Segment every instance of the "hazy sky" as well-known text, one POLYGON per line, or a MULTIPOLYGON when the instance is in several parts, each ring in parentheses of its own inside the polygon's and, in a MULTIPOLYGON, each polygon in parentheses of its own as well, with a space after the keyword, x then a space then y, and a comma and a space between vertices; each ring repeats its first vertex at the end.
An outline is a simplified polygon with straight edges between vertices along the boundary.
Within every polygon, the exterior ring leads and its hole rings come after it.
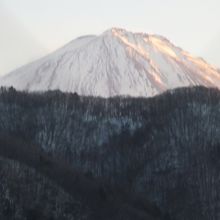
POLYGON ((91 34, 99 34, 112 27, 119 27, 134 31, 159 34, 165 36, 175 44, 190 52, 194 55, 203 57, 210 63, 220 67, 220 0, 107 0, 43 0, 0 0, 0 74, 6 73, 20 66, 44 55, 54 50, 75 38, 82 35, 91 34))

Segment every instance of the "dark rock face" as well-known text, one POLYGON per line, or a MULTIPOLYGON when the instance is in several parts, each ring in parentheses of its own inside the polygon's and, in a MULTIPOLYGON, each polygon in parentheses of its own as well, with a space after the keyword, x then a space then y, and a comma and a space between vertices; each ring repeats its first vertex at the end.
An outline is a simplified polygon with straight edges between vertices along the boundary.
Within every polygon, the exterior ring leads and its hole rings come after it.
MULTIPOLYGON (((147 201, 156 204, 166 219, 191 220, 216 220, 220 218, 220 176, 219 172, 220 144, 220 94, 219 90, 197 87, 195 88, 186 88, 174 90, 153 98, 122 98, 118 97, 107 99, 87 97, 81 97, 75 94, 64 94, 57 91, 40 94, 33 94, 19 93, 12 89, 2 89, 0 96, 0 135, 19 138, 26 142, 35 145, 50 157, 58 160, 64 160, 90 181, 100 181, 104 184, 100 191, 103 199, 111 194, 111 190, 117 189, 120 195, 124 194, 123 199, 129 197, 129 208, 117 215, 118 220, 121 213, 126 220, 126 214, 132 216, 132 209, 137 207, 141 216, 140 206, 145 212, 150 206, 147 201)), ((137 217, 136 209, 133 214, 137 217)), ((151 213, 154 208, 149 208, 151 213)), ((123 207, 127 206, 123 202, 123 207)), ((130 219, 138 219, 134 217, 130 219)))

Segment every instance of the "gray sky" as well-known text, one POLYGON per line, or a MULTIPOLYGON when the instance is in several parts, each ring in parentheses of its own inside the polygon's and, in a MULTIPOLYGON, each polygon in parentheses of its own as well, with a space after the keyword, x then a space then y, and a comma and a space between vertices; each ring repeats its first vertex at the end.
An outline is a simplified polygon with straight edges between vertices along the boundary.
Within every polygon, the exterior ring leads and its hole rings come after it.
POLYGON ((49 53, 77 37, 82 35, 91 34, 99 34, 112 27, 119 27, 134 31, 159 34, 165 36, 176 45, 181 47, 196 56, 200 56, 204 58, 210 63, 220 68, 220 0, 115 0, 108 1, 104 0, 38 0, 0 0, 0 74, 6 73, 22 65, 49 53))

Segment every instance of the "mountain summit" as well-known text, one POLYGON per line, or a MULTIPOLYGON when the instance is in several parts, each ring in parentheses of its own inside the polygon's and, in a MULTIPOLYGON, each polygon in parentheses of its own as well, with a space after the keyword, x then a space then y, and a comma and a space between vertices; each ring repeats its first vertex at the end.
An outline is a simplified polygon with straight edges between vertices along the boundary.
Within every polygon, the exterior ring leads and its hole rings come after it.
POLYGON ((109 97, 118 95, 141 96, 152 96, 160 93, 168 89, 186 86, 201 85, 209 87, 220 87, 220 75, 219 71, 201 59, 193 57, 190 54, 175 46, 165 38, 161 36, 141 33, 134 33, 118 28, 113 28, 98 36, 87 36, 79 37, 63 47, 41 59, 20 68, 0 78, 0 86, 12 86, 19 90, 38 91, 54 90, 58 89, 65 92, 76 92, 81 95, 87 95, 109 97))

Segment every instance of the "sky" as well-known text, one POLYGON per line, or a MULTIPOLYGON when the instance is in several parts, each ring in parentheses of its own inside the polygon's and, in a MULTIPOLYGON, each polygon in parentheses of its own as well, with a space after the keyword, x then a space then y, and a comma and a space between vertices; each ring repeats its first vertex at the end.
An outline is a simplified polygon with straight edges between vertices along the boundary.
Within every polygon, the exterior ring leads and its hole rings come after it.
POLYGON ((176 45, 196 56, 202 57, 207 61, 217 67, 220 67, 220 0, 115 0, 77 0, 0 0, 0 75, 7 73, 23 65, 41 57, 57 49, 77 37, 90 34, 99 34, 112 27, 124 28, 128 30, 162 35, 167 38, 176 45))

